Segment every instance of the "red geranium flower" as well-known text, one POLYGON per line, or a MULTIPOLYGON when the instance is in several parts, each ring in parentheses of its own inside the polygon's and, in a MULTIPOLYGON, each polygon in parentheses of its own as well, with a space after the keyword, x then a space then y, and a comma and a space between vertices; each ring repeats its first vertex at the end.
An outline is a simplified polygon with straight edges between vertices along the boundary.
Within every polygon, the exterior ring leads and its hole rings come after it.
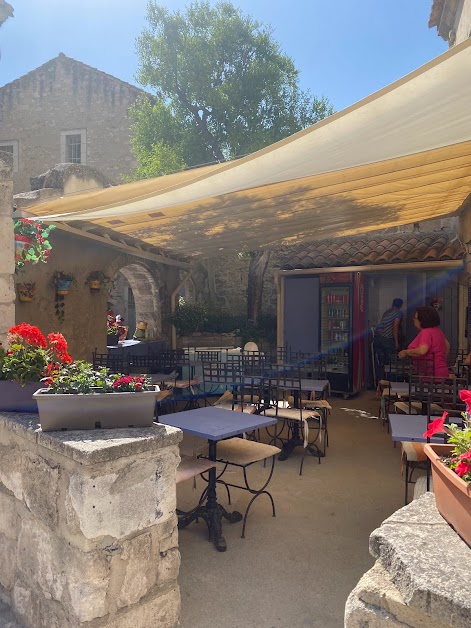
POLYGON ((10 328, 8 332, 8 337, 10 342, 22 342, 34 346, 44 348, 48 347, 46 339, 38 327, 33 326, 26 323, 20 323, 22 324, 10 328))
POLYGON ((465 389, 461 389, 459 393, 460 399, 466 403, 468 413, 469 412, 471 412, 471 391, 465 389))

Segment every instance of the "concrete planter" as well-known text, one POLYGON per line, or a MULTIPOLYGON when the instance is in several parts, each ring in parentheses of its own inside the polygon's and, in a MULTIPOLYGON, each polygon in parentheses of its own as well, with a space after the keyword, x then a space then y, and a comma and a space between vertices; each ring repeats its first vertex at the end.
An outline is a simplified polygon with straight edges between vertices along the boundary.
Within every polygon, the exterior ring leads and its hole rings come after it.
POLYGON ((111 393, 71 394, 48 394, 46 389, 42 388, 34 393, 38 406, 41 427, 43 431, 72 430, 106 428, 151 427, 153 422, 156 395, 155 391, 111 393))
POLYGON ((16 382, 10 381, 0 381, 0 411, 23 412, 29 412, 38 413, 38 407, 35 399, 33 399, 33 394, 45 384, 38 382, 31 383, 24 386, 16 382))
POLYGON ((441 456, 449 456, 454 447, 450 445, 443 445, 427 444, 424 450, 431 462, 435 498, 438 511, 470 547, 471 545, 471 486, 445 465, 441 460, 441 456))

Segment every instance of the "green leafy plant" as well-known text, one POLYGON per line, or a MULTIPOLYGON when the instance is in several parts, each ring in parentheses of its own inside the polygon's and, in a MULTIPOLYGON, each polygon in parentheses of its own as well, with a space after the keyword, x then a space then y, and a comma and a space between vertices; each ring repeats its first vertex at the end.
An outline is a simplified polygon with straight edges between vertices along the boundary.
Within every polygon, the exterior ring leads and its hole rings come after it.
POLYGON ((60 322, 63 322, 65 317, 65 302, 64 295, 57 292, 61 289, 60 282, 65 282, 76 287, 77 283, 75 276, 72 273, 64 271, 59 270, 54 272, 52 276, 51 283, 52 287, 56 290, 55 299, 55 313, 60 322))
POLYGON ((207 316, 205 307, 201 304, 194 302, 185 301, 181 296, 179 302, 179 303, 173 315, 169 316, 168 319, 176 328, 178 335, 186 335, 200 330, 206 320, 207 316))
POLYGON ((109 323, 107 326, 107 335, 113 336, 117 336, 120 335, 120 330, 118 324, 114 322, 115 323, 109 323))
POLYGON ((151 382, 147 377, 133 376, 125 376, 121 374, 111 374, 106 368, 94 369, 92 364, 84 361, 78 361, 73 363, 62 365, 55 369, 51 369, 47 378, 44 382, 48 390, 48 394, 82 394, 105 393, 128 392, 140 392, 151 388, 151 382))
POLYGON ((113 279, 109 276, 105 275, 104 271, 99 270, 95 270, 90 272, 85 281, 85 285, 90 285, 91 282, 98 281, 104 285, 113 285, 113 279))
POLYGON ((22 250, 17 250, 15 256, 15 264, 16 270, 22 269, 27 263, 36 264, 40 262, 47 263, 52 247, 49 241, 49 236, 52 230, 56 228, 54 225, 46 225, 40 221, 22 218, 15 221, 14 226, 14 232, 16 236, 21 236, 30 240, 22 250))
POLYGON ((15 381, 23 385, 34 382, 38 382, 46 375, 50 365, 69 364, 72 360, 68 353, 68 347, 65 338, 59 333, 50 333, 46 338, 37 327, 24 323, 22 323, 9 329, 7 336, 9 347, 6 351, 0 347, 0 379, 15 381))

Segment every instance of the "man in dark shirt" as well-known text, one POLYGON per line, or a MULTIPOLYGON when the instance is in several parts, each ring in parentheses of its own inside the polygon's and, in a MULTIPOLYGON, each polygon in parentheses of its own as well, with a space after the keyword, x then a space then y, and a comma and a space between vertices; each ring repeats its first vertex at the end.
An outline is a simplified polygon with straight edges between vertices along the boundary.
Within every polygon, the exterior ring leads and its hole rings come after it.
POLYGON ((384 364, 389 363, 389 356, 399 351, 400 345, 402 321, 403 315, 401 311, 403 300, 399 298, 395 298, 392 303, 392 307, 385 311, 380 322, 375 329, 374 336, 374 351, 377 357, 377 362, 379 366, 377 375, 379 380, 384 378, 384 364))

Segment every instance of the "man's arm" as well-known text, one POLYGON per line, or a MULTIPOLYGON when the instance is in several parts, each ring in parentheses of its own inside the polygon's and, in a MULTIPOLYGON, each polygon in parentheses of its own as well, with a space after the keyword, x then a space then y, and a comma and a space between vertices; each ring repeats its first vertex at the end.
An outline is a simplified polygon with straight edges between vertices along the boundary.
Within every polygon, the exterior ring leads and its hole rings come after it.
POLYGON ((394 319, 393 328, 393 332, 396 350, 400 349, 399 348, 399 331, 401 322, 401 318, 402 317, 398 316, 394 319))

